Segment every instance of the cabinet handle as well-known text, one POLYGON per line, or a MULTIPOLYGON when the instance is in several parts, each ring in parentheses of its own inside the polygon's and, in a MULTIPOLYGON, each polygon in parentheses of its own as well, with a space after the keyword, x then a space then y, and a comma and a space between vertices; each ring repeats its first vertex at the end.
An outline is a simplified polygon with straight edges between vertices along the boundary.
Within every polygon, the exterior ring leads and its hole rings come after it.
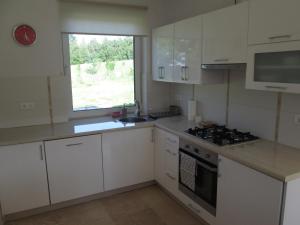
POLYGON ((157 68, 159 69, 159 79, 162 79, 162 67, 157 68))
POLYGON ((40 157, 41 161, 44 161, 43 149, 43 145, 40 145, 40 157))
POLYGON ((286 90, 287 88, 288 87, 274 86, 264 86, 269 89, 273 89, 286 90))
POLYGON ((162 70, 162 79, 165 79, 165 67, 163 65, 162 70))
POLYGON ((182 65, 181 70, 181 80, 184 81, 185 80, 184 73, 184 67, 182 65))
POLYGON ((170 139, 172 138, 167 138, 167 141, 172 142, 170 143, 176 144, 178 142, 175 140, 170 139))
POLYGON ((187 206, 191 209, 198 214, 200 214, 200 210, 195 208, 192 204, 188 204, 187 206))
POLYGON ((230 60, 227 58, 223 58, 225 59, 216 59, 213 61, 218 62, 228 62, 230 60))
POLYGON ((155 136, 154 129, 152 129, 151 134, 151 142, 154 143, 155 141, 155 136))
POLYGON ((278 39, 287 38, 291 38, 291 35, 280 35, 278 36, 274 36, 268 38, 271 40, 278 39))
POLYGON ((188 81, 189 80, 188 69, 190 67, 186 66, 184 67, 185 75, 185 80, 188 81))
POLYGON ((176 156, 177 154, 172 152, 171 150, 167 149, 166 148, 166 152, 173 156, 176 156))
POLYGON ((168 173, 166 173, 166 176, 170 178, 172 180, 176 180, 176 178, 168 173))
POLYGON ((72 144, 67 144, 66 147, 70 147, 83 145, 83 143, 76 143, 72 144))

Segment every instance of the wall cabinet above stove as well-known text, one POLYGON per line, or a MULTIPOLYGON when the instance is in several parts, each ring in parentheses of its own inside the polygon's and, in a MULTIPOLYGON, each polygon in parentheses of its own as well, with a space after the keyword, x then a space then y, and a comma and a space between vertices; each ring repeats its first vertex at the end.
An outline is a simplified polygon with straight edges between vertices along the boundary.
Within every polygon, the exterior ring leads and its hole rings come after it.
POLYGON ((14 0, 4 0, 0 2, 0 25, 1 29, 0 42, 0 47, 1 51, 0 58, 0 66, 1 70, 0 77, 34 76, 57 76, 63 74, 62 52, 62 48, 59 25, 59 18, 58 1, 54 0, 28 0, 24 1, 14 0), (22 24, 26 24, 32 27, 36 33, 36 40, 34 44, 30 46, 22 46, 15 41, 12 34, 15 27, 22 24))
POLYGON ((221 83, 223 82, 223 72, 212 73, 207 71, 201 70, 202 56, 202 16, 197 16, 192 18, 191 18, 177 22, 177 23, 158 28, 153 30, 153 56, 153 79, 157 81, 191 84, 198 84, 221 83))
POLYGON ((249 31, 249 37, 248 42, 250 45, 257 44, 269 43, 278 42, 284 42, 289 41, 300 40, 300 23, 298 22, 300 19, 299 9, 300 7, 300 0, 251 0, 249 3, 250 7, 249 14, 250 12, 249 31))
POLYGON ((223 64, 246 63, 247 47, 248 21, 248 1, 240 4, 215 11, 204 15, 203 18, 203 64, 223 64))

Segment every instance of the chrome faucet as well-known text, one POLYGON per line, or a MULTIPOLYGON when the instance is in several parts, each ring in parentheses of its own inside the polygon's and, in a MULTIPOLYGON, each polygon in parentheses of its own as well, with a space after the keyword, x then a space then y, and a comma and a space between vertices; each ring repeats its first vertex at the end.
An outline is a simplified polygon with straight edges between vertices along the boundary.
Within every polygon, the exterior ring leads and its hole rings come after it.
POLYGON ((141 115, 141 109, 140 104, 138 100, 135 100, 136 110, 135 111, 135 115, 136 117, 140 117, 141 115))

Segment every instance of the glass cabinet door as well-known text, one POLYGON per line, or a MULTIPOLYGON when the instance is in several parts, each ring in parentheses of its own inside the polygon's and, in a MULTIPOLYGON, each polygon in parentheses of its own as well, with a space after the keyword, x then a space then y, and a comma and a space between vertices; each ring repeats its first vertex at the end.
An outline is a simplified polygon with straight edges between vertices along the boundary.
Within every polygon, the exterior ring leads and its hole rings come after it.
POLYGON ((286 51, 282 52, 255 53, 254 74, 254 81, 257 82, 283 83, 300 84, 300 51, 286 51))

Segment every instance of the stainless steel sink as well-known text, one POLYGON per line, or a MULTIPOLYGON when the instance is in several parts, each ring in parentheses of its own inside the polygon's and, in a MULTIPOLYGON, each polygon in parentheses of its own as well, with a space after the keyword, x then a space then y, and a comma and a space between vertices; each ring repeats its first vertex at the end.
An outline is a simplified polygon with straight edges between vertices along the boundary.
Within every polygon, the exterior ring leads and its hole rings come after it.
POLYGON ((141 122, 152 121, 153 119, 146 117, 129 117, 125 118, 119 119, 120 122, 125 123, 137 123, 141 122))

